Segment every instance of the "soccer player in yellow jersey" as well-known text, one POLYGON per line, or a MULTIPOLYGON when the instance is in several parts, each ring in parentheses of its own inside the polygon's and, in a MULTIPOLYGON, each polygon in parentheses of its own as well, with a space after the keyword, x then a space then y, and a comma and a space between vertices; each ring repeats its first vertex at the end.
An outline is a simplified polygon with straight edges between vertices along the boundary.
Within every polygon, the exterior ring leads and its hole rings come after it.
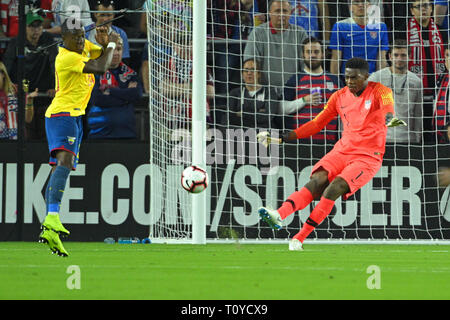
POLYGON ((96 39, 101 46, 97 46, 85 39, 85 32, 80 22, 75 19, 68 18, 62 25, 62 36, 63 42, 55 61, 56 94, 45 115, 46 132, 50 156, 49 164, 53 166, 46 192, 47 215, 43 223, 39 241, 48 244, 52 252, 62 256, 69 256, 59 237, 60 234, 68 235, 71 233, 60 223, 59 210, 67 179, 71 171, 76 169, 80 145, 83 133, 81 116, 84 115, 95 81, 94 74, 104 74, 108 69, 112 60, 114 49, 119 36, 116 32, 108 35, 106 27, 98 27, 96 39))

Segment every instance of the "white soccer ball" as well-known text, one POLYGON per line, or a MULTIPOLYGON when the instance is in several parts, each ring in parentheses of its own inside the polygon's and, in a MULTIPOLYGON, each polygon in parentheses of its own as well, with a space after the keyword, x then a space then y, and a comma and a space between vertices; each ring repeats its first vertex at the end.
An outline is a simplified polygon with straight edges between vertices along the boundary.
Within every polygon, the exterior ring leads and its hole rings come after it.
POLYGON ((187 191, 191 193, 199 193, 206 189, 208 185, 208 176, 207 171, 197 166, 193 165, 184 169, 181 178, 181 183, 183 188, 187 191))

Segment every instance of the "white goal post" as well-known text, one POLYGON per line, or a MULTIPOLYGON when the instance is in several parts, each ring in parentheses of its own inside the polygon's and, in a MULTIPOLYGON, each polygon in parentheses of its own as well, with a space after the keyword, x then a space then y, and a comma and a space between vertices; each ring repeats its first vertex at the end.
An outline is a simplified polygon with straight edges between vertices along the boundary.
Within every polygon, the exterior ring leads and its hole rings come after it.
POLYGON ((211 1, 213 7, 208 7, 208 0, 147 0, 146 4, 149 71, 149 100, 151 184, 150 193, 150 237, 152 242, 205 244, 238 241, 245 243, 284 243, 299 231, 317 202, 288 217, 282 230, 274 231, 259 221, 258 206, 278 208, 291 193, 301 188, 309 179, 312 166, 330 150, 341 134, 341 119, 337 119, 312 138, 267 149, 256 141, 256 134, 262 130, 270 130, 274 136, 304 123, 318 114, 331 94, 345 85, 342 70, 347 52, 356 57, 363 52, 371 67, 369 80, 380 82, 391 88, 394 94, 396 114, 408 123, 407 129, 389 129, 383 165, 372 181, 347 200, 337 200, 331 215, 305 240, 311 243, 447 243, 450 239, 450 187, 438 186, 437 172, 443 167, 450 167, 450 146, 441 123, 450 120, 449 97, 445 88, 445 50, 448 45, 448 25, 443 24, 449 15, 432 5, 432 18, 439 23, 430 32, 440 32, 441 39, 434 38, 431 43, 441 50, 440 65, 426 63, 428 53, 419 49, 423 43, 415 43, 411 17, 416 1, 394 1, 388 5, 376 0, 367 2, 365 28, 358 26, 360 1, 344 5, 329 1, 274 1, 290 5, 289 27, 290 33, 278 28, 268 6, 269 1, 211 1), (208 169, 210 183, 205 192, 193 196, 181 188, 181 171, 192 163, 208 169), (304 40, 312 36, 320 40, 322 73, 304 71, 305 63, 312 69, 314 58, 304 59, 304 40), (393 48, 398 55, 407 51, 406 72, 400 73, 402 60, 394 60, 393 48), (320 103, 308 104, 306 98, 319 87, 320 103), (237 3, 234 7, 217 7, 222 2, 237 3), (424 82, 428 72, 432 75, 433 82, 424 82), (364 37, 364 44, 358 42, 358 36, 364 37), (437 71, 424 70, 432 65, 437 71))

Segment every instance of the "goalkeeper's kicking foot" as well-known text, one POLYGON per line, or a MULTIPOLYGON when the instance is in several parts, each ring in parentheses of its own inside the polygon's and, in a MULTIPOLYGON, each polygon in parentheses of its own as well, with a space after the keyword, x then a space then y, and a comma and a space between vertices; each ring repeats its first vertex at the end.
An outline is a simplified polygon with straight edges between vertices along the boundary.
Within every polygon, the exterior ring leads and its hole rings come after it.
POLYGON ((280 215, 277 210, 273 210, 263 207, 262 207, 258 209, 259 217, 260 215, 261 220, 265 221, 272 229, 279 230, 282 228, 282 220, 280 215))
POLYGON ((57 233, 67 236, 71 234, 70 233, 62 224, 60 220, 59 215, 52 215, 50 214, 46 216, 46 217, 43 224, 43 227, 47 229, 52 230, 57 233))
POLYGON ((67 257, 68 253, 64 247, 59 237, 58 233, 52 230, 44 228, 39 237, 39 242, 47 244, 52 252, 52 253, 62 257, 67 257))
POLYGON ((295 239, 290 240, 289 245, 289 250, 292 251, 304 251, 302 243, 297 239, 293 238, 295 239))

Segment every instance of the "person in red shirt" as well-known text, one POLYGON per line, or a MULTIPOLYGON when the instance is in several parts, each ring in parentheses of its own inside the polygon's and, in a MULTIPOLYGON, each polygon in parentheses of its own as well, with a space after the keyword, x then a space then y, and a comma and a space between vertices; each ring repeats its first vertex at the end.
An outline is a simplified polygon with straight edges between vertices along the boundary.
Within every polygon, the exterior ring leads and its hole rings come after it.
POLYGON ((282 225, 282 220, 291 214, 306 207, 315 199, 321 199, 299 232, 294 236, 289 245, 289 250, 303 250, 303 242, 310 233, 327 217, 333 208, 335 201, 342 196, 344 200, 352 195, 372 179, 381 167, 385 148, 387 127, 406 124, 401 120, 394 118, 394 102, 391 89, 379 83, 368 81, 369 73, 369 65, 367 61, 361 58, 352 58, 346 63, 345 74, 346 86, 332 94, 323 110, 315 118, 296 129, 288 132, 279 139, 273 139, 268 132, 262 132, 258 134, 258 140, 266 146, 272 143, 288 142, 308 137, 321 131, 336 115, 340 116, 343 126, 342 136, 331 151, 314 165, 309 182, 300 190, 292 194, 277 211, 262 207, 258 211, 261 219, 269 224, 273 229, 280 229, 282 225))
POLYGON ((0 12, 1 22, 0 37, 15 37, 18 35, 19 27, 19 17, 18 13, 19 5, 19 0, 0 0, 0 12))

